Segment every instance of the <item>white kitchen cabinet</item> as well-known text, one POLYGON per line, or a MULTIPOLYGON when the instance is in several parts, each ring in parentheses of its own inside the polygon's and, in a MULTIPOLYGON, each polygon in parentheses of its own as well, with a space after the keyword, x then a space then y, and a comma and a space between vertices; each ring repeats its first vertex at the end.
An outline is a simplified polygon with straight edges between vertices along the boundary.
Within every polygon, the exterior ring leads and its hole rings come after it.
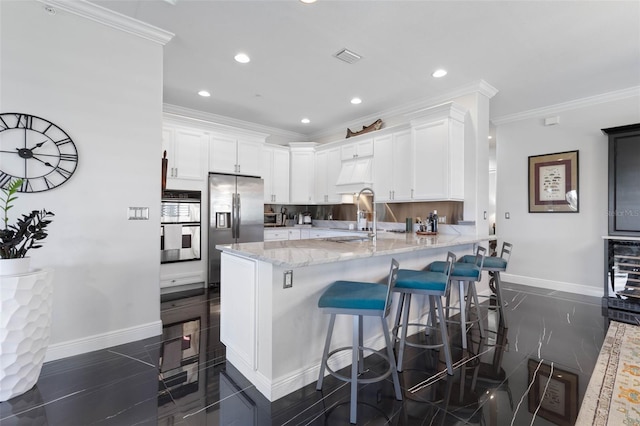
POLYGON ((262 176, 264 180, 264 203, 270 204, 271 203, 289 203, 290 179, 290 156, 288 148, 271 145, 264 145, 263 152, 262 176))
POLYGON ((330 149, 316 152, 315 163, 315 199, 316 203, 340 203, 341 197, 337 191, 336 184, 340 172, 341 164, 340 148, 336 147, 330 149))
POLYGON ((413 200, 451 200, 464 201, 464 118, 467 111, 453 103, 448 103, 416 113, 422 116, 411 121, 412 125, 413 153, 413 200))
POLYGON ((175 187, 180 185, 175 182, 181 180, 204 180, 206 176, 206 166, 203 160, 206 156, 208 137, 206 133, 200 131, 175 127, 164 126, 162 133, 162 151, 166 151, 168 160, 167 175, 167 187, 175 187))
POLYGON ((374 152, 373 177, 374 187, 376 194, 376 200, 386 202, 392 202, 411 201, 413 184, 412 179, 413 174, 412 161, 412 148, 411 131, 407 130, 374 138, 374 152))
POLYGON ((288 240, 300 240, 301 238, 301 229, 288 229, 288 240))
POLYGON ((214 134, 211 137, 209 153, 209 171, 220 173, 238 174, 252 176, 260 176, 262 172, 262 152, 264 140, 232 135, 214 134))
POLYGON ((301 240, 301 229, 287 228, 277 228, 273 229, 264 229, 264 241, 276 241, 297 240, 301 240))
POLYGON ((362 140, 350 143, 347 143, 341 146, 341 158, 343 161, 357 158, 362 157, 366 157, 374 155, 374 145, 373 138, 368 138, 362 140))
POLYGON ((284 241, 289 239, 288 229, 281 228, 277 229, 264 229, 264 241, 284 241))
POLYGON ((291 179, 290 204, 310 204, 314 203, 315 153, 315 143, 290 143, 291 179))

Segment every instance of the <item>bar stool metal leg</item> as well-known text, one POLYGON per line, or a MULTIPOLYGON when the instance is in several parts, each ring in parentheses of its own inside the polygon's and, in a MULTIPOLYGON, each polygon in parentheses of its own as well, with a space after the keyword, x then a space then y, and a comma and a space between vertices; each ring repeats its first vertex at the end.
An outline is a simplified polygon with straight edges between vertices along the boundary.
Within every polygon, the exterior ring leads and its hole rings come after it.
POLYGON ((331 314, 326 338, 323 353, 319 375, 317 383, 316 390, 321 390, 322 388, 325 370, 326 365, 332 336, 335 324, 336 314, 331 314))
POLYGON ((468 298, 473 297, 473 300, 475 307, 478 323, 480 335, 482 338, 486 337, 480 310, 478 298, 476 288, 474 282, 469 282, 469 294, 468 298))
POLYGON ((351 377, 351 393, 350 416, 350 422, 354 424, 356 423, 357 409, 357 404, 358 372, 361 367, 360 361, 362 357, 360 356, 361 348, 360 337, 361 335, 359 331, 361 326, 361 316, 353 315, 353 347, 352 354, 351 377))
POLYGON ((496 294, 500 316, 500 320, 502 321, 504 328, 508 328, 506 314, 505 316, 504 307, 505 305, 501 288, 502 284, 501 283, 500 275, 500 271, 494 271, 496 294))
POLYGON ((460 323, 462 336, 462 349, 465 350, 468 348, 467 343, 467 327, 466 312, 465 289, 465 282, 460 279, 458 288, 459 298, 460 319, 460 323))
MULTIPOLYGON (((386 342, 387 351, 387 355, 392 369, 395 370, 398 368, 395 362, 395 358, 393 352, 393 346, 390 337, 390 333, 387 322, 384 318, 381 318, 382 325, 386 342)), ((402 400, 402 394, 400 386, 399 378, 397 374, 392 374, 392 377, 394 385, 396 400, 402 400)))

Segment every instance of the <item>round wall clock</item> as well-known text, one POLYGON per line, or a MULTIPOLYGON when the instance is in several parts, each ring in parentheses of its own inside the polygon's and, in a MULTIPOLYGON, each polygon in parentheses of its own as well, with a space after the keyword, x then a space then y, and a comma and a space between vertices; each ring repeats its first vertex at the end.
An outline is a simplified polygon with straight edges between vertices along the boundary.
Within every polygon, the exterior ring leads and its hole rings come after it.
POLYGON ((75 145, 69 136, 59 127, 47 120, 33 115, 20 113, 0 113, 0 187, 5 188, 8 183, 16 179, 23 179, 19 192, 39 192, 49 190, 66 182, 73 175, 78 163, 78 155, 75 145))

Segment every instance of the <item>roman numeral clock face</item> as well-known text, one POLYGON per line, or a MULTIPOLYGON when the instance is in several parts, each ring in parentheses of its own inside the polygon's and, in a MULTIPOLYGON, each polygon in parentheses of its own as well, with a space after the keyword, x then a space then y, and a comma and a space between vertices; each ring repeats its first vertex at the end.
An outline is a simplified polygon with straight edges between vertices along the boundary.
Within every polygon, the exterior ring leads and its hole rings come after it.
POLYGON ((24 180, 19 192, 42 192, 56 187, 67 181, 75 171, 78 161, 78 156, 76 148, 72 140, 64 131, 54 124, 44 119, 29 114, 13 113, 1 113, 0 118, 0 187, 6 187, 10 181, 20 178, 24 180))

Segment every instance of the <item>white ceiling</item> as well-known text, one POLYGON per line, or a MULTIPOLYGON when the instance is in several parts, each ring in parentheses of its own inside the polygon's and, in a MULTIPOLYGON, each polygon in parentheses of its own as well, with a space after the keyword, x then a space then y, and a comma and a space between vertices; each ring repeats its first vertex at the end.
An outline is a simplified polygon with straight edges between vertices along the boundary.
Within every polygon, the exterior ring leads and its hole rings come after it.
POLYGON ((491 118, 496 118, 533 109, 640 85, 640 1, 340 1, 318 0, 316 4, 304 5, 297 0, 229 1, 177 0, 176 5, 160 0, 107 0, 94 3, 174 33, 175 37, 164 47, 164 102, 297 133, 310 139, 340 125, 396 107, 444 95, 466 85, 483 80, 500 91, 491 101, 491 118), (357 64, 347 64, 332 57, 344 47, 364 56, 357 64), (232 57, 241 50, 251 56, 251 63, 237 64, 232 57), (430 74, 439 67, 448 69, 447 77, 435 80, 430 74), (202 89, 211 91, 211 98, 200 98, 196 93, 202 89), (354 95, 363 99, 362 105, 351 105, 349 101, 354 95), (309 117, 311 124, 301 124, 302 117, 309 117))

